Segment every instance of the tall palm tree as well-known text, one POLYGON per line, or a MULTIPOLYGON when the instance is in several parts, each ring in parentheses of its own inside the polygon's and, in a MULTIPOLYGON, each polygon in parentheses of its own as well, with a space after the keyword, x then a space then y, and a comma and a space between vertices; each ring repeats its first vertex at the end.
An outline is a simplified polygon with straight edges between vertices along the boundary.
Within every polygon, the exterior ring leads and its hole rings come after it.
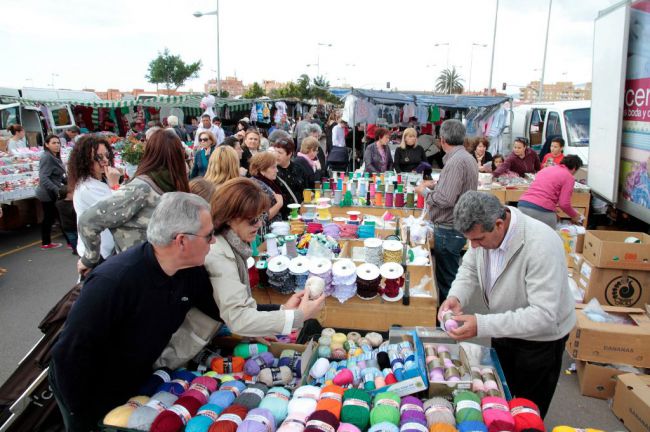
POLYGON ((446 94, 458 94, 462 93, 464 88, 462 82, 464 81, 459 74, 454 66, 450 69, 448 68, 442 71, 436 81, 436 86, 435 91, 446 94))

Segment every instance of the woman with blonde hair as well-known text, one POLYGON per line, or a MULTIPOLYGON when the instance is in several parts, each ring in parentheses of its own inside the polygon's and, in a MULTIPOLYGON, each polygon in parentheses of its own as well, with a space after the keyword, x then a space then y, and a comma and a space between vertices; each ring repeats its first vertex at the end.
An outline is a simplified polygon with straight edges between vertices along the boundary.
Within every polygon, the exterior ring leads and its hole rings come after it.
POLYGON ((205 174, 211 155, 215 149, 217 144, 215 136, 210 130, 204 130, 199 133, 198 140, 200 147, 199 149, 195 149, 196 153, 195 154, 193 167, 189 177, 192 178, 199 176, 203 176, 205 174))
POLYGON ((210 158, 204 178, 212 183, 217 187, 229 180, 240 177, 239 164, 239 158, 236 150, 229 146, 218 146, 210 158))
POLYGON ((417 131, 413 128, 406 128, 402 134, 402 140, 400 146, 395 150, 394 167, 397 172, 410 172, 415 171, 418 166, 423 162, 427 162, 425 151, 422 147, 417 145, 417 131))

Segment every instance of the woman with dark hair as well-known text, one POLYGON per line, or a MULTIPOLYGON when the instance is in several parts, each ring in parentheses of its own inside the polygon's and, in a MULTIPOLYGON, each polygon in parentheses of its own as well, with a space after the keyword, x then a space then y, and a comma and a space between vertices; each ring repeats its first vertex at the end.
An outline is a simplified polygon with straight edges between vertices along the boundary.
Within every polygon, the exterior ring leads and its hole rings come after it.
POLYGON ((8 131, 10 132, 12 136, 8 142, 8 153, 13 154, 19 153, 21 149, 26 149, 27 147, 25 136, 25 130, 21 125, 17 124, 13 124, 8 127, 8 131))
MULTIPOLYGON (((285 131, 274 131, 271 135, 271 146, 270 150, 276 155, 278 173, 276 179, 281 189, 284 203, 289 204, 300 204, 303 200, 303 192, 306 186, 306 179, 302 170, 292 159, 295 149, 293 139, 285 131)), ((285 205, 281 209, 282 218, 287 219, 290 212, 289 208, 285 205)))
POLYGON ((58 215, 55 204, 59 195, 59 191, 67 182, 65 168, 60 155, 60 140, 58 136, 50 134, 46 136, 43 153, 40 159, 39 170, 39 185, 36 190, 36 196, 41 202, 43 210, 43 220, 41 226, 41 230, 42 250, 52 249, 61 247, 62 243, 52 243, 51 238, 52 227, 58 215))
POLYGON ((390 133, 387 128, 380 127, 375 130, 375 135, 376 141, 366 147, 364 155, 365 172, 372 173, 382 173, 391 170, 393 167, 393 161, 390 150, 388 147, 388 143, 390 140, 390 133))
MULTIPOLYGON (((252 157, 259 152, 260 144, 261 139, 260 134, 257 129, 252 128, 245 131, 242 146, 243 151, 241 157, 240 166, 245 168, 246 170, 250 170, 249 166, 249 162, 252 157)), ((242 131, 239 131, 238 134, 242 133, 242 131)))
POLYGON ((265 227, 268 229, 271 223, 282 220, 281 215, 281 210, 284 204, 284 200, 282 195, 282 191, 276 181, 278 170, 276 156, 270 152, 262 152, 253 156, 250 161, 250 172, 253 178, 270 201, 270 207, 267 214, 265 214, 265 227))
POLYGON ((519 137, 514 140, 512 153, 508 155, 503 164, 496 169, 493 173, 493 177, 497 178, 509 171, 513 172, 522 177, 524 177, 526 173, 535 173, 539 171, 541 167, 539 158, 535 152, 529 147, 527 138, 519 137))
POLYGON ((200 149, 196 149, 192 170, 190 174, 190 179, 199 176, 204 176, 212 153, 216 147, 217 143, 214 134, 208 130, 204 130, 199 133, 198 138, 200 149))
POLYGON ((490 171, 489 167, 491 163, 493 158, 491 153, 487 149, 489 146, 489 142, 488 138, 484 137, 478 137, 474 143, 472 153, 478 164, 479 172, 488 172, 490 171), (490 164, 487 168, 486 166, 487 164, 490 164))
POLYGON ((540 171, 528 189, 520 198, 518 207, 521 212, 546 224, 555 229, 557 222, 556 208, 558 207, 568 215, 574 223, 582 223, 583 216, 570 205, 575 182, 574 175, 583 165, 582 159, 575 155, 569 155, 564 157, 560 164, 551 166, 540 171))
POLYGON ((110 196, 96 203, 79 217, 78 228, 84 240, 86 250, 78 263, 78 270, 83 275, 98 264, 100 252, 100 233, 106 228, 110 229, 113 236, 117 253, 145 241, 148 222, 162 194, 166 192, 189 192, 189 184, 182 143, 174 131, 158 130, 148 139, 143 156, 133 179, 128 183, 122 186, 110 196))
MULTIPOLYGON (((84 212, 99 201, 112 195, 112 191, 119 188, 120 171, 114 167, 114 156, 111 145, 105 138, 99 135, 85 135, 79 139, 69 156, 68 165, 68 184, 69 190, 73 191, 73 204, 77 217, 77 223, 84 212)), ((114 241, 109 229, 105 229, 101 233, 100 255, 104 260, 113 253, 114 241)), ((85 252, 84 239, 77 243, 77 253, 82 257, 85 252)), ((83 238, 83 232, 78 235, 83 238)))

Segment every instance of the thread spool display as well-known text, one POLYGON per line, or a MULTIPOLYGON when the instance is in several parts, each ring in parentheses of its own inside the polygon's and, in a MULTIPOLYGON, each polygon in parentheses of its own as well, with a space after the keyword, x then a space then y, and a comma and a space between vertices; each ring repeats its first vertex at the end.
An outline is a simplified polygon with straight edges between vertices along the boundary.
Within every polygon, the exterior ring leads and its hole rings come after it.
POLYGON ((357 232, 357 236, 359 239, 363 239, 374 238, 375 236, 375 225, 373 224, 363 224, 365 225, 360 225, 357 232))
POLYGON ((385 240, 382 245, 383 251, 383 262, 388 263, 390 262, 395 263, 402 263, 403 248, 403 244, 396 240, 385 240))
POLYGON ((325 285, 324 292, 327 296, 331 295, 333 291, 332 284, 332 275, 331 271, 332 267, 332 264, 330 260, 325 258, 314 258, 310 260, 309 268, 310 276, 316 276, 324 280, 325 285))
POLYGON ((287 209, 288 207, 290 209, 290 213, 289 218, 291 220, 300 218, 299 211, 301 207, 301 205, 296 203, 292 203, 287 205, 287 209))
POLYGON ((404 270, 402 266, 394 262, 387 262, 380 267, 380 273, 384 280, 384 286, 382 290, 382 297, 384 300, 393 302, 401 300, 404 294, 403 287, 404 280, 403 278, 404 270))
POLYGON ((288 294, 293 292, 295 284, 293 283, 289 268, 290 260, 288 257, 280 255, 274 257, 269 260, 267 269, 268 283, 272 288, 281 294, 288 294))
POLYGON ((351 298, 356 294, 356 265, 351 259, 341 259, 333 264, 332 269, 332 273, 333 277, 332 281, 333 287, 333 296, 339 300, 342 303, 351 298))
POLYGON ((303 202, 307 203, 311 203, 313 200, 314 195, 313 190, 309 189, 304 189, 303 192, 303 202))
POLYGON ((378 266, 368 262, 367 262, 357 267, 357 296, 364 300, 370 300, 375 298, 378 294, 379 286, 381 279, 381 275, 378 266))
POLYGON ((382 250, 382 240, 375 238, 369 238, 364 241, 364 248, 365 262, 368 263, 373 264, 378 267, 383 263, 382 250))
POLYGON ((259 282, 259 274, 256 267, 255 266, 255 259, 252 257, 248 257, 247 262, 248 273, 249 279, 249 285, 251 288, 255 288, 258 286, 259 282))
POLYGON ((360 221, 360 217, 361 213, 360 211, 350 210, 352 211, 347 211, 346 213, 348 216, 348 220, 351 222, 356 222, 360 221))
MULTIPOLYGON (((405 198, 404 193, 403 193, 400 191, 395 194, 395 207, 399 208, 404 207, 405 203, 405 198)), ((399 185, 400 189, 402 185, 399 185)))
POLYGON ((267 253, 269 257, 274 257, 279 255, 280 254, 278 246, 277 237, 274 233, 269 233, 264 236, 264 237, 266 244, 267 249, 267 253))
POLYGON ((337 189, 336 191, 335 189, 334 195, 332 200, 332 204, 335 205, 339 205, 341 201, 343 198, 343 192, 341 189, 337 189))
POLYGON ((385 194, 385 207, 393 207, 394 203, 394 195, 392 191, 388 191, 388 189, 385 194))
POLYGON ((408 192, 406 195, 406 207, 409 208, 413 208, 414 206, 414 192, 408 192))
POLYGON ((294 292, 298 292, 304 289, 309 273, 309 266, 310 260, 303 256, 298 256, 290 260, 289 266, 289 270, 294 279, 293 282, 293 288, 294 292))
POLYGON ((294 258, 298 256, 297 245, 297 236, 295 235, 286 235, 284 238, 285 243, 286 255, 290 258, 294 258))
POLYGON ((260 259, 255 263, 255 267, 258 273, 259 281, 259 285, 263 287, 269 286, 268 285, 268 276, 266 272, 268 264, 268 263, 269 262, 264 259, 260 259))

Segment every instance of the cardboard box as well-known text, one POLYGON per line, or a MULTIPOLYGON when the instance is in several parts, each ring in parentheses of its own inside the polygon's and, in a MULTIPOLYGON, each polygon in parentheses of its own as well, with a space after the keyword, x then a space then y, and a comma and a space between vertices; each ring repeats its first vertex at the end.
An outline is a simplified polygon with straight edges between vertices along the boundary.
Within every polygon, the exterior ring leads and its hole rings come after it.
POLYGON ((618 363, 641 367, 650 367, 650 319, 643 309, 603 306, 604 310, 630 319, 633 324, 625 324, 603 323, 591 321, 581 309, 586 305, 577 305, 576 315, 577 319, 576 326, 570 334, 566 346, 568 352, 575 359, 604 363, 618 363))
POLYGON ((641 307, 645 304, 650 303, 650 271, 601 268, 597 267, 584 256, 574 272, 574 278, 579 288, 585 291, 583 303, 586 303, 593 298, 597 299, 600 304, 613 306, 630 307, 641 307))
POLYGON ((632 432, 647 432, 650 428, 650 376, 644 375, 626 374, 618 375, 612 407, 612 411, 624 424, 627 429, 632 432))
POLYGON ((585 236, 583 252, 584 257, 594 264, 596 267, 605 268, 629 269, 644 270, 650 270, 650 236, 644 233, 636 232, 614 231, 600 231, 588 230, 585 236), (641 240, 641 243, 625 243, 624 240, 629 237, 635 237, 641 240))
POLYGON ((576 365, 580 391, 582 395, 588 396, 601 399, 609 399, 614 395, 614 391, 616 384, 616 376, 626 373, 615 368, 593 363, 577 360, 576 365))

